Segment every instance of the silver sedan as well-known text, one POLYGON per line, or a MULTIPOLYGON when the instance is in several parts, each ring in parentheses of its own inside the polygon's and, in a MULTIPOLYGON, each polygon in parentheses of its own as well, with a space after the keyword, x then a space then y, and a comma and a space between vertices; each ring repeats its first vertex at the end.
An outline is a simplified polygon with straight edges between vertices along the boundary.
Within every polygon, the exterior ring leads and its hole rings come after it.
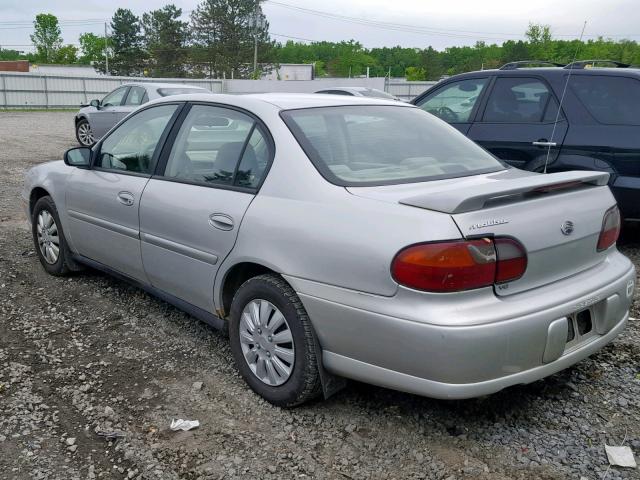
POLYGON ((545 175, 509 168, 441 120, 411 105, 367 98, 320 95, 273 94, 240 96, 184 95, 152 101, 129 116, 92 148, 69 149, 62 161, 41 164, 28 171, 22 196, 40 261, 46 271, 57 276, 88 266, 117 275, 216 327, 228 329, 235 365, 253 390, 275 405, 295 406, 322 393, 327 396, 338 390, 347 378, 437 398, 465 398, 489 394, 512 385, 533 382, 576 363, 611 342, 625 327, 635 284, 634 265, 615 248, 621 220, 604 173, 583 171, 545 175))
POLYGON ((98 99, 91 100, 90 105, 83 106, 75 116, 75 131, 78 142, 83 146, 91 146, 127 115, 140 106, 152 100, 173 95, 193 93, 206 93, 211 91, 200 87, 182 84, 139 82, 141 83, 126 83, 107 94, 102 100, 98 99))

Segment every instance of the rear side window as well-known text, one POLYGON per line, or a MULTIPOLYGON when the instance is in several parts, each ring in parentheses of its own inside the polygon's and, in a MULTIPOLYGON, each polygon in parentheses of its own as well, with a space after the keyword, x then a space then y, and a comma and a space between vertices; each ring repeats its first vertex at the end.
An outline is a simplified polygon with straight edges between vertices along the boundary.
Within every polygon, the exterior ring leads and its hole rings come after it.
POLYGON ((483 117, 483 122, 516 123, 533 123, 547 121, 554 121, 557 113, 557 102, 545 84, 534 78, 497 78, 493 89, 489 97, 483 117))
POLYGON ((618 125, 640 125, 640 81, 632 78, 622 77, 588 75, 573 75, 569 81, 570 87, 597 122, 605 124, 618 125))
POLYGON ((437 90, 433 95, 429 95, 418 104, 422 109, 436 116, 449 123, 465 123, 470 121, 470 116, 488 80, 487 78, 479 78, 477 79, 470 79, 454 82, 437 90))
POLYGON ((284 111, 281 116, 319 172, 331 183, 346 186, 386 185, 459 177, 501 170, 505 168, 499 161, 456 130, 416 107, 359 105, 355 106, 323 107, 284 111))
POLYGON ((130 88, 130 89, 125 102, 125 105, 129 105, 134 106, 140 105, 146 101, 146 93, 145 89, 141 87, 134 86, 130 88))
POLYGON ((270 147, 261 128, 253 118, 235 110, 213 106, 195 105, 191 109, 183 123, 173 145, 163 176, 175 179, 198 183, 254 188, 258 187, 266 171, 270 156, 270 147))

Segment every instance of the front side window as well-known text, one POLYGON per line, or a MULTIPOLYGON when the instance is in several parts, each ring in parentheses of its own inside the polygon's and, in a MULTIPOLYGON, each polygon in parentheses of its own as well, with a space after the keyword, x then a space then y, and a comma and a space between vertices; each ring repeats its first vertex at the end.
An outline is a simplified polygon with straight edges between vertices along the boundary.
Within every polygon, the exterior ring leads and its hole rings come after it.
POLYGON ((424 181, 473 175, 501 170, 505 168, 502 163, 456 130, 417 108, 397 106, 371 106, 359 105, 291 110, 282 112, 283 119, 315 166, 326 179, 335 184, 349 186, 381 185, 424 181))
POLYGON ((470 121, 471 114, 488 80, 487 78, 477 78, 453 82, 438 90, 432 95, 428 96, 418 104, 422 109, 436 116, 449 123, 465 123, 470 121))
POLYGON ((136 106, 146 102, 147 98, 145 89, 141 87, 133 86, 135 87, 131 87, 126 99, 125 104, 126 105, 136 106))
POLYGON ((179 105, 164 105, 147 109, 131 117, 123 123, 104 140, 101 146, 96 166, 103 169, 114 170, 146 174, 150 174, 153 168, 151 161, 159 140, 179 105))
POLYGON ((556 100, 544 83, 534 78, 498 78, 488 100, 483 117, 483 122, 512 123, 534 123, 546 121, 554 121, 558 108, 556 100))
POLYGON ((633 78, 595 75, 573 75, 569 82, 570 87, 597 122, 605 124, 618 125, 640 125, 640 81, 633 78))
POLYGON ((113 91, 105 96, 102 101, 101 104, 102 107, 113 106, 117 106, 121 105, 123 99, 128 87, 122 87, 113 91))
POLYGON ((196 105, 191 108, 182 125, 173 145, 164 174, 165 177, 199 183, 252 188, 258 187, 266 171, 270 156, 270 148, 262 129, 252 117, 237 111, 225 108, 201 105, 196 105))

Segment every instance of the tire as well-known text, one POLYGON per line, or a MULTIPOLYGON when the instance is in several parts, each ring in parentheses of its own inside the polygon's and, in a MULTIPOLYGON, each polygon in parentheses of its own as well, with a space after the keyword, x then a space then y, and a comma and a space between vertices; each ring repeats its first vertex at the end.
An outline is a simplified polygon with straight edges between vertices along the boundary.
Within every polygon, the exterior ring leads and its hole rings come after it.
POLYGON ((76 124, 76 137, 80 145, 86 147, 90 147, 95 144, 95 140, 90 124, 87 119, 82 118, 76 124))
POLYGON ((299 298, 287 282, 277 274, 264 274, 250 279, 241 285, 233 298, 230 314, 229 333, 231 349, 238 370, 251 389, 270 403, 282 407, 294 407, 317 397, 321 391, 321 386, 315 336, 310 320, 299 298), (259 309, 252 312, 261 320, 260 325, 256 325, 251 312, 254 307, 259 309), (283 316, 284 324, 278 316, 278 312, 283 316), (246 327, 254 327, 253 333, 246 327), (287 359, 292 359, 291 363, 287 365, 287 359), (288 366, 289 374, 285 374, 288 366))
POLYGON ((66 242, 56 207, 50 196, 44 196, 37 201, 34 207, 32 217, 32 232, 35 250, 43 267, 49 274, 57 276, 63 276, 76 269, 71 268, 74 264, 66 242))

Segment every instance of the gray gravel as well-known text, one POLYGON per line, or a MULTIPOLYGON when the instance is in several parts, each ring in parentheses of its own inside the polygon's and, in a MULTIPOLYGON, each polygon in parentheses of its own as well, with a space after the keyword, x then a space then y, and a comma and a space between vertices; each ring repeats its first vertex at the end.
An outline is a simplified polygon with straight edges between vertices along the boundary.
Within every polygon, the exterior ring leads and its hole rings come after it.
MULTIPOLYGON (((433 400, 356 383, 330 399, 289 411, 270 406, 251 392, 234 370, 227 340, 216 331, 135 288, 91 271, 63 279, 47 276, 39 266, 20 208, 18 196, 23 171, 32 164, 61 157, 64 149, 74 145, 71 113, 0 113, 0 413, 0 479, 61 479, 160 478, 165 479, 274 478, 363 479, 367 478, 502 479, 602 479, 640 479, 640 470, 608 468, 603 443, 630 445, 640 457, 640 321, 632 321, 623 336, 596 355, 548 379, 475 400, 450 402, 433 400), (175 434, 167 428, 172 418, 199 419, 200 429, 175 434)), ((640 266, 640 230, 628 228, 620 248, 640 266)), ((632 317, 640 317, 637 302, 632 317)))

